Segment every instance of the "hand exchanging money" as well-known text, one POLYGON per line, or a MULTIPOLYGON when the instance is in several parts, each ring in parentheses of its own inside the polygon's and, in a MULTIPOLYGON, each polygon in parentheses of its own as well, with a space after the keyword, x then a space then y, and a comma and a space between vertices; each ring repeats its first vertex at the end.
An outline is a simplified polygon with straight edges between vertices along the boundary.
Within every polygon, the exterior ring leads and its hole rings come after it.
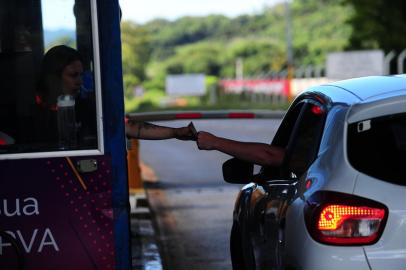
POLYGON ((194 126, 193 122, 190 122, 188 126, 179 128, 176 129, 175 134, 175 138, 181 140, 191 140, 196 141, 197 139, 197 132, 194 126))

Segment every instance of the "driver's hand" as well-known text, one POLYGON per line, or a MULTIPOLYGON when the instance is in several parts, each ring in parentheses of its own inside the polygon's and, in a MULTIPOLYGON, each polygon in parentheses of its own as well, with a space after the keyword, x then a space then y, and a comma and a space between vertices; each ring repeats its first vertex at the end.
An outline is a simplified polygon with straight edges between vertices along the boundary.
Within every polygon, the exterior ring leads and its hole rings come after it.
POLYGON ((216 143, 218 143, 218 140, 216 136, 208 132, 203 131, 199 131, 197 135, 197 145, 200 150, 212 150, 216 149, 216 143))

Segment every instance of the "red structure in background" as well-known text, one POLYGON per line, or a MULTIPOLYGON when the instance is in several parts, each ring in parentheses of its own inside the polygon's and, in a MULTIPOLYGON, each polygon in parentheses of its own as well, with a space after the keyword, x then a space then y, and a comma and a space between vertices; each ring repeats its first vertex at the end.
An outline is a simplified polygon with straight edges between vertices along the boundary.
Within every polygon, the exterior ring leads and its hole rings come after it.
POLYGON ((271 95, 277 95, 287 97, 289 97, 290 91, 290 84, 289 80, 285 79, 249 79, 239 80, 228 79, 222 80, 220 82, 221 87, 223 88, 225 93, 240 93, 245 91, 251 93, 261 93, 271 95))

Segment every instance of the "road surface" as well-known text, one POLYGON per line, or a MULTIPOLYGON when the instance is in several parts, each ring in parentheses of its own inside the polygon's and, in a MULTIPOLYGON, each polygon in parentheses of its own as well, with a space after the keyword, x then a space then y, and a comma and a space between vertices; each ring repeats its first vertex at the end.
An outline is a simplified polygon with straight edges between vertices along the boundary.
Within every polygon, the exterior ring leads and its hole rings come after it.
MULTIPOLYGON (((231 265, 229 253, 229 233, 232 223, 232 211, 235 198, 241 186, 225 183, 222 179, 221 164, 231 156, 214 151, 199 151, 194 142, 187 142, 175 140, 168 140, 164 141, 140 141, 140 156, 145 163, 154 169, 158 182, 147 185, 147 192, 158 230, 162 261, 165 270, 208 270, 220 270, 231 269, 231 265)), ((208 131, 220 136, 238 140, 270 143, 281 120, 252 119, 238 120, 233 120, 194 120, 195 129, 208 131)), ((186 125, 189 121, 155 122, 159 124, 176 127, 186 125)))

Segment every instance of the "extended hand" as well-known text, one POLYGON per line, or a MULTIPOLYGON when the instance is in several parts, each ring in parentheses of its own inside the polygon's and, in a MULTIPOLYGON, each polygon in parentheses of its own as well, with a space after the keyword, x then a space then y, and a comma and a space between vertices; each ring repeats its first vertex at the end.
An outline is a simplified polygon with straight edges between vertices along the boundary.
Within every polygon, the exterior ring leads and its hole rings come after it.
POLYGON ((177 128, 175 131, 175 138, 181 140, 191 140, 196 141, 197 137, 197 132, 192 122, 191 121, 189 125, 185 127, 177 128))
POLYGON ((202 131, 199 131, 197 135, 197 145, 200 150, 213 150, 217 148, 215 146, 217 142, 218 144, 218 137, 210 133, 202 131))

